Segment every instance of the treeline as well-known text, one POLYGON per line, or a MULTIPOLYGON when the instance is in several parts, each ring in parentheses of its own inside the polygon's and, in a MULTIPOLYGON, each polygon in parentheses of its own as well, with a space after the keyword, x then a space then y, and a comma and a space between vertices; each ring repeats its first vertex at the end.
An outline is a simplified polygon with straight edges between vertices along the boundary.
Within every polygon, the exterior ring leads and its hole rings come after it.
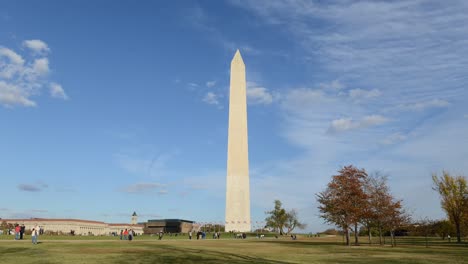
POLYGON ((391 237, 391 244, 395 244, 394 236, 397 229, 402 226, 407 225, 410 221, 410 216, 403 207, 402 200, 396 199, 390 192, 387 182, 387 178, 377 173, 369 176, 364 169, 359 169, 351 165, 344 167, 338 171, 339 174, 333 176, 326 189, 320 193, 316 194, 319 205, 320 216, 328 223, 336 226, 343 231, 345 236, 347 245, 351 244, 350 233, 354 234, 355 245, 359 244, 359 231, 361 228, 365 229, 370 243, 372 243, 371 237, 374 230, 376 230, 379 236, 379 241, 382 245, 384 232, 389 232, 391 237))
POLYGON ((328 223, 335 225, 339 231, 344 233, 347 245, 351 245, 350 235, 354 234, 355 244, 359 244, 359 235, 367 235, 370 243, 372 243, 371 236, 378 235, 380 244, 384 243, 382 237, 387 234, 391 236, 391 244, 395 245, 395 235, 438 236, 445 238, 451 235, 455 234, 458 243, 465 232, 468 232, 468 188, 466 176, 453 176, 444 171, 440 177, 436 174, 432 175, 433 189, 440 194, 442 209, 447 213, 447 220, 431 220, 427 219, 411 221, 411 216, 404 208, 401 200, 393 197, 387 184, 387 178, 377 173, 370 175, 363 169, 359 169, 351 165, 342 168, 338 173, 332 177, 325 190, 315 195, 319 205, 320 216, 328 223))

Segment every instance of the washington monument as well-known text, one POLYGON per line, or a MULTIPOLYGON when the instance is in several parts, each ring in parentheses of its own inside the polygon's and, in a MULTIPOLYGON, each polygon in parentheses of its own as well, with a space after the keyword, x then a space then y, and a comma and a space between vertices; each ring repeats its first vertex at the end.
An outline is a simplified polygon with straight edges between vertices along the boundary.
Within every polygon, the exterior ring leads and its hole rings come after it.
POLYGON ((225 219, 226 223, 225 228, 226 231, 241 231, 239 232, 251 231, 250 214, 249 168, 248 155, 247 111, 246 96, 246 88, 245 65, 240 54, 239 50, 237 50, 231 62, 229 110, 228 147, 227 161, 226 214, 225 219))

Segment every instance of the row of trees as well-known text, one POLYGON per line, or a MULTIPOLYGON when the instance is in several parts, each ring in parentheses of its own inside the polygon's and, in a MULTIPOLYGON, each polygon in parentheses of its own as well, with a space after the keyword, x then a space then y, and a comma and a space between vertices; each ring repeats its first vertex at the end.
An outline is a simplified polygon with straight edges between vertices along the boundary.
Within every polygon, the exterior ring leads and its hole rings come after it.
POLYGON ((364 227, 367 231, 369 239, 369 243, 371 243, 371 229, 377 229, 380 237, 380 243, 383 244, 382 235, 384 231, 390 231, 392 246, 395 242, 394 237, 396 229, 405 224, 409 223, 410 219, 409 215, 404 209, 402 205, 402 201, 393 197, 387 184, 387 178, 377 173, 373 175, 368 175, 364 169, 359 169, 351 165, 342 168, 337 175, 332 176, 332 180, 328 184, 326 189, 316 195, 319 206, 320 215, 327 223, 332 224, 343 230, 346 238, 346 244, 350 246, 350 232, 354 233, 355 244, 359 244, 359 227, 364 227))
MULTIPOLYGON (((444 238, 456 231, 457 242, 461 242, 462 230, 468 230, 468 182, 464 176, 452 176, 445 170, 439 178, 437 174, 432 175, 434 189, 440 194, 442 208, 447 214, 448 220, 431 221, 426 219, 411 223, 410 216, 403 207, 402 200, 396 199, 391 193, 387 183, 387 178, 378 173, 368 175, 366 171, 350 165, 344 167, 338 171, 339 174, 333 176, 326 189, 316 195, 319 206, 320 216, 328 223, 337 226, 344 234, 346 238, 346 244, 350 245, 350 234, 354 233, 355 244, 359 244, 359 235, 364 229, 369 238, 369 243, 372 243, 371 236, 373 232, 379 234, 381 244, 383 243, 382 236, 385 232, 390 233, 392 245, 395 245, 395 233, 398 229, 406 234, 427 236, 432 235, 438 235, 444 238)), ((275 206, 273 210, 267 211, 266 226, 282 235, 291 233, 295 228, 303 229, 306 225, 298 220, 297 210, 285 211, 280 200, 275 200, 275 206)))

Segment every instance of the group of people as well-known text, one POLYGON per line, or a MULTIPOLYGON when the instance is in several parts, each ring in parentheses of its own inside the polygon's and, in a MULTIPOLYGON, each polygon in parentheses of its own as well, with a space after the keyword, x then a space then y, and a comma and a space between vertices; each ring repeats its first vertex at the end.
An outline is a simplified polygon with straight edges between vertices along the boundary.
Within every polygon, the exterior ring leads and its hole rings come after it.
POLYGON ((125 230, 121 230, 120 233, 120 240, 127 240, 132 241, 134 236, 135 236, 135 232, 131 229, 127 230, 126 228, 125 230))
MULTIPOLYGON (((198 231, 196 234, 196 236, 197 240, 201 239, 205 239, 206 237, 206 233, 201 231, 198 231)), ((220 237, 221 233, 219 232, 214 232, 213 235, 213 239, 220 239, 220 237)), ((193 239, 192 238, 192 236, 193 232, 191 230, 188 234, 189 236, 189 240, 193 239)))
POLYGON ((234 238, 239 239, 245 239, 247 238, 247 234, 245 233, 239 233, 235 234, 234 238))
MULTIPOLYGON (((24 238, 25 232, 25 226, 23 223, 22 225, 16 224, 15 227, 14 232, 15 230, 15 240, 21 240, 24 238)), ((33 245, 38 243, 38 236, 42 233, 42 229, 36 224, 31 230, 31 235, 33 245)))
POLYGON ((21 226, 18 224, 15 225, 15 226, 15 240, 22 240, 25 232, 25 227, 23 223, 21 226))

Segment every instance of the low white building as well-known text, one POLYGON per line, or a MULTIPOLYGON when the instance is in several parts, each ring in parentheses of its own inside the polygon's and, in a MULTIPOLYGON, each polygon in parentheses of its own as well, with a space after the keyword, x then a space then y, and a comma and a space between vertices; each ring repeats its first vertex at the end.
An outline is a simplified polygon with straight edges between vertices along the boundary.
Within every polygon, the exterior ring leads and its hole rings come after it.
POLYGON ((53 219, 41 218, 19 219, 1 219, 0 222, 6 221, 6 223, 15 225, 17 224, 25 226, 25 230, 29 231, 36 226, 42 229, 44 233, 52 232, 56 233, 69 234, 73 232, 76 235, 110 235, 114 234, 119 235, 122 229, 133 230, 138 235, 143 234, 144 225, 136 224, 137 220, 136 212, 132 216, 132 224, 122 223, 107 223, 99 221, 95 221, 75 219, 53 219))

